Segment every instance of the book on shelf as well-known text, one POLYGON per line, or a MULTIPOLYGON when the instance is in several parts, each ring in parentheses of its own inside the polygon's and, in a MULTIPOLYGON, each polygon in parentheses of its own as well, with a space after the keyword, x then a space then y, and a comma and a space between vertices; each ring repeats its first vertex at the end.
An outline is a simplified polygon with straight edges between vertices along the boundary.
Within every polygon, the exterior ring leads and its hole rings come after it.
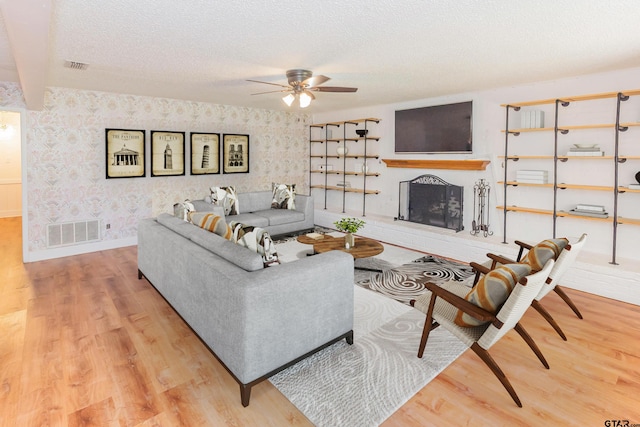
POLYGON ((517 177, 515 181, 518 183, 529 184, 547 184, 548 182, 547 178, 543 179, 533 179, 523 178, 517 177))
POLYGON ((581 204, 577 204, 575 208, 576 209, 584 211, 604 212, 605 211, 605 207, 601 205, 581 204))
POLYGON ((627 185, 627 188, 632 189, 640 189, 640 184, 639 184, 632 183, 627 185))
POLYGON ((598 147, 580 148, 576 147, 572 147, 571 146, 570 151, 575 152, 587 152, 600 151, 602 150, 598 147))
POLYGON ((608 214, 607 212, 597 213, 599 212, 583 211, 572 209, 570 211, 571 214, 581 216, 599 218, 608 218, 608 214))
POLYGON ((549 175, 547 171, 533 171, 519 170, 517 171, 516 172, 516 176, 523 177, 534 177, 545 178, 549 175))
POLYGON ((521 169, 516 171, 517 173, 528 174, 543 175, 547 175, 549 171, 545 170, 527 170, 521 169))
POLYGON ((596 157, 599 156, 603 156, 606 154, 602 151, 569 151, 568 153, 567 151, 567 156, 572 156, 576 157, 585 156, 592 156, 596 157))

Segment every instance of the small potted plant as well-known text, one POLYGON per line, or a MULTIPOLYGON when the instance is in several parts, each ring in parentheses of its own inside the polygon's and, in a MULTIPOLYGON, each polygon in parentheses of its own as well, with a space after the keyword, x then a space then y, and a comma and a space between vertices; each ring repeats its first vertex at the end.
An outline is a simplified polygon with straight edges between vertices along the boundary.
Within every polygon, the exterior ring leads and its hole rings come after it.
POLYGON ((355 233, 365 225, 365 221, 357 218, 345 217, 333 223, 339 231, 346 233, 345 238, 345 247, 348 249, 354 246, 355 242, 354 238, 353 233, 355 233))

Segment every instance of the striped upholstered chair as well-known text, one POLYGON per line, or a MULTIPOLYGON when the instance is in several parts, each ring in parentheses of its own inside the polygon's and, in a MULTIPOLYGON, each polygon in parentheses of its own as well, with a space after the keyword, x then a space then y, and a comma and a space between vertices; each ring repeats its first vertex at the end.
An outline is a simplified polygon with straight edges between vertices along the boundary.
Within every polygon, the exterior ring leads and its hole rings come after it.
MULTIPOLYGON (((583 234, 575 243, 567 244, 557 257, 554 267, 549 275, 551 280, 548 286, 543 287, 532 303, 532 305, 554 329, 564 341, 568 339, 558 324, 548 311, 543 307, 540 301, 553 290, 573 311, 579 319, 583 318, 581 313, 574 303, 561 287, 559 283, 567 271, 574 263, 587 240, 587 234, 583 234)), ((512 263, 515 262, 505 257, 492 254, 487 254, 492 260, 491 268, 495 268, 498 264, 512 263)), ((525 250, 529 251, 536 247, 520 241, 516 241, 520 248, 516 262, 521 262, 525 250)))
MULTIPOLYGON (((514 389, 504 373, 487 351, 511 329, 515 329, 548 370, 549 365, 535 343, 519 322, 522 316, 546 283, 550 272, 554 264, 554 260, 549 260, 542 270, 519 279, 495 314, 465 299, 470 288, 454 280, 439 286, 432 283, 425 283, 428 291, 415 300, 410 301, 411 305, 427 314, 418 353, 420 359, 423 355, 430 331, 440 325, 444 327, 469 347, 481 358, 503 385, 518 406, 522 408, 522 404, 514 389), (460 318, 460 312, 478 321, 478 326, 460 326, 455 320, 460 318)), ((486 276, 491 270, 484 266, 471 262, 472 267, 486 276)))

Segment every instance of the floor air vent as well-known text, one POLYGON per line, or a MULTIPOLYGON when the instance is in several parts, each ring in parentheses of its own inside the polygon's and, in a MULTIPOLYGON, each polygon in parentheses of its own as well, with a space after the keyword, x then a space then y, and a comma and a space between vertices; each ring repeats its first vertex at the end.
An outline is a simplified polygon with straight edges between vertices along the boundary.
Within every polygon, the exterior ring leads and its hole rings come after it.
POLYGON ((90 220, 86 221, 80 221, 55 224, 49 224, 47 227, 47 247, 55 247, 92 242, 100 240, 100 220, 90 220))

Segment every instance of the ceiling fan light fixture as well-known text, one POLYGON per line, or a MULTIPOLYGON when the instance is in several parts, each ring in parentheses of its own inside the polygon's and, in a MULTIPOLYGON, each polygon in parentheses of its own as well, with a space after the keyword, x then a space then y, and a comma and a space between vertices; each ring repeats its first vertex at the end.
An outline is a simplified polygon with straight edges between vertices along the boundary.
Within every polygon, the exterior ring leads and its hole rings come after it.
POLYGON ((288 105, 286 106, 291 106, 294 100, 295 100, 295 96, 293 94, 289 94, 282 98, 282 100, 288 105))
POLYGON ((299 95, 299 104, 301 108, 305 108, 309 106, 312 100, 311 96, 304 92, 299 95))

